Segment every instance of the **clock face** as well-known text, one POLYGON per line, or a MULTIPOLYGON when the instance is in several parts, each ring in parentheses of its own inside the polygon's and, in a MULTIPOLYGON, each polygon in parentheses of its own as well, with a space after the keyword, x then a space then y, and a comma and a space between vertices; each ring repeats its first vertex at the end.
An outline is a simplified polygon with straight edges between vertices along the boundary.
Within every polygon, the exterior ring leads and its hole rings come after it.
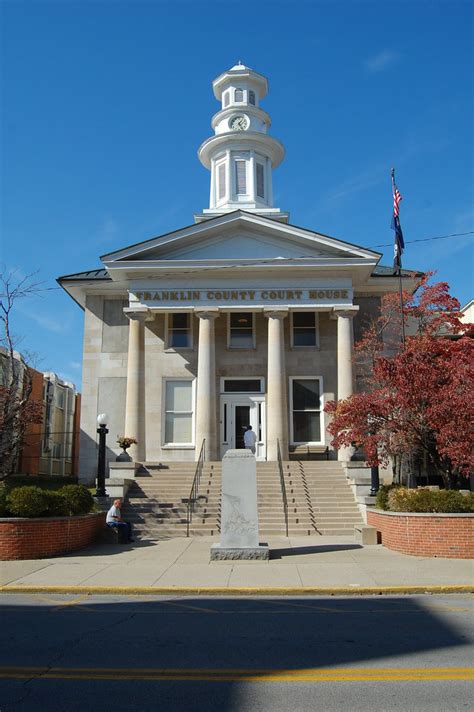
POLYGON ((249 125, 249 121, 247 117, 243 115, 239 115, 231 118, 229 122, 230 128, 235 131, 242 130, 246 130, 249 125))

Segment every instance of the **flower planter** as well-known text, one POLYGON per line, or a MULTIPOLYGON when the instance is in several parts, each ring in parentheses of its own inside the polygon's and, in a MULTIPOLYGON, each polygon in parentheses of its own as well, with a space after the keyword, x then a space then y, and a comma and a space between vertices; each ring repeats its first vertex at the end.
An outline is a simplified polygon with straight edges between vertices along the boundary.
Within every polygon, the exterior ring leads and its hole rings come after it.
POLYGON ((414 513, 385 511, 377 509, 367 508, 367 523, 377 529, 381 536, 381 543, 388 549, 415 556, 420 556, 467 559, 474 558, 474 514, 459 513, 414 513))
POLYGON ((100 512, 70 517, 26 518, 0 518, 0 560, 21 560, 47 558, 83 548, 95 541, 105 527, 106 512, 100 512))

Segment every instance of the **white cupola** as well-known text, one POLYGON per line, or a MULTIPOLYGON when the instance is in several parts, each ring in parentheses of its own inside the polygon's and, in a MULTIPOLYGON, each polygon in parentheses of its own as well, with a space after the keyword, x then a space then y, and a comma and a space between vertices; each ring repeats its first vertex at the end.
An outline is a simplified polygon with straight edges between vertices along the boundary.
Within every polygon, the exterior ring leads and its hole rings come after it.
POLYGON ((268 134, 271 123, 269 115, 259 107, 268 90, 268 82, 266 78, 240 62, 216 78, 213 83, 214 96, 221 104, 221 108, 212 118, 211 124, 215 135, 203 142, 198 151, 198 157, 202 164, 211 171, 210 201, 209 208, 204 210, 202 215, 196 216, 197 221, 240 209, 285 221, 289 216, 273 206, 272 179, 272 170, 280 164, 284 156, 284 147, 280 142, 268 134))

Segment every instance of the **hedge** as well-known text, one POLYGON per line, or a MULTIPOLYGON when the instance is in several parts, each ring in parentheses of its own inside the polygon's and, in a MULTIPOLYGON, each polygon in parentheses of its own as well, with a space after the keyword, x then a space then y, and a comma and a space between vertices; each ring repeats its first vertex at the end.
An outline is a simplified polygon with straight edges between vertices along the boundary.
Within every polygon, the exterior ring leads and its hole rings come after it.
POLYGON ((396 486, 385 488, 378 498, 377 504, 379 508, 394 512, 431 513, 467 513, 474 512, 474 492, 464 496, 461 492, 454 490, 433 490, 429 488, 410 489, 396 486))
POLYGON ((70 516, 86 514, 94 509, 94 500, 88 489, 82 485, 67 485, 58 490, 45 490, 35 486, 26 486, 14 488, 6 494, 6 488, 0 488, 0 516, 14 516, 32 518, 39 517, 70 516))

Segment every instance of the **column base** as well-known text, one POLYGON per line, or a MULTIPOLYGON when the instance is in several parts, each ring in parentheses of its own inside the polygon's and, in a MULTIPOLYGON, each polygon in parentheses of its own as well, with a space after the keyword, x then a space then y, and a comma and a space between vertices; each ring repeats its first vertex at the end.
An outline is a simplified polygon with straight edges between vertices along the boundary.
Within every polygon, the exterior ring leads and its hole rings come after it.
POLYGON ((261 544, 256 547, 224 547, 219 544, 212 544, 210 552, 210 561, 227 560, 269 560, 269 546, 266 544, 261 544))

